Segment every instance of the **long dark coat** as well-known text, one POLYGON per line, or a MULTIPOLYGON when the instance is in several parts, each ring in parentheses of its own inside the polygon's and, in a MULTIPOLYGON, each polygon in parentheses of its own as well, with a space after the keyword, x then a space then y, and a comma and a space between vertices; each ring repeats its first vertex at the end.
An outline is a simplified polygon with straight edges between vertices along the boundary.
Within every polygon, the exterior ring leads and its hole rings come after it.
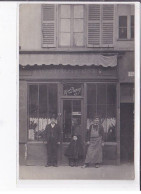
POLYGON ((54 124, 56 125, 52 128, 51 124, 50 124, 46 126, 44 133, 44 141, 47 141, 47 154, 48 162, 46 162, 50 165, 55 164, 57 164, 57 158, 58 148, 58 144, 56 143, 60 142, 61 138, 61 134, 59 125, 58 124, 54 124))
POLYGON ((84 144, 81 138, 80 132, 81 130, 81 128, 77 127, 76 126, 73 132, 72 139, 65 152, 65 156, 66 156, 70 159, 77 159, 75 160, 83 159, 84 157, 84 144), (77 140, 73 140, 73 136, 77 136, 77 140))

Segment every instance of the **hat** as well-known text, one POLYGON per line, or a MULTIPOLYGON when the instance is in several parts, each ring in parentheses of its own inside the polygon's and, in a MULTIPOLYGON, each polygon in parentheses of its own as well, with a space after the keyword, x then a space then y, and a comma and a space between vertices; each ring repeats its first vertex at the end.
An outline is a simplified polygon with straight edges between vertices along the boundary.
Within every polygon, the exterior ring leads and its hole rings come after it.
POLYGON ((96 120, 99 120, 99 117, 97 116, 96 115, 94 119, 96 120))

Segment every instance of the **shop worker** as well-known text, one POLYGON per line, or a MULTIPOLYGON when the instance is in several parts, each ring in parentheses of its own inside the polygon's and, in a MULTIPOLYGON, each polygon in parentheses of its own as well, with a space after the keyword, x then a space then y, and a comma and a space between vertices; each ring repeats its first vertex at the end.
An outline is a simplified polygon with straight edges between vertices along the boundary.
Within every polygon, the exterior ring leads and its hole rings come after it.
POLYGON ((89 145, 86 155, 85 162, 84 166, 81 167, 85 168, 88 167, 90 165, 95 165, 96 168, 100 167, 100 165, 102 162, 102 144, 104 131, 102 125, 100 125, 100 121, 98 117, 97 117, 94 119, 94 123, 90 125, 89 130, 88 128, 86 140, 88 145, 89 145))
POLYGON ((58 124, 56 124, 56 116, 57 115, 53 114, 50 119, 50 124, 47 125, 44 132, 44 142, 47 142, 47 162, 46 167, 52 166, 57 167, 57 163, 58 147, 60 144, 60 134, 61 136, 60 128, 58 124))

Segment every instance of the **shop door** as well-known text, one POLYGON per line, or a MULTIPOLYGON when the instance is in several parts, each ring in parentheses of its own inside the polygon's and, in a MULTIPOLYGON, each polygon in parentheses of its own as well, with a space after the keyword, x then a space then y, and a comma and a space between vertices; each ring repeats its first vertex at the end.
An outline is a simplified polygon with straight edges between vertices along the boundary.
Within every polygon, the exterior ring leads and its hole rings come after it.
POLYGON ((65 165, 69 164, 67 159, 64 155, 65 151, 68 146, 70 142, 75 129, 79 129, 78 132, 81 135, 82 139, 84 135, 83 124, 83 100, 81 99, 63 99, 62 102, 62 136, 61 153, 61 163, 65 165))
POLYGON ((134 109, 134 104, 132 103, 121 103, 121 115, 120 113, 121 119, 120 117, 121 129, 120 133, 121 143, 120 149, 121 155, 121 162, 133 162, 134 160, 134 113, 133 115, 134 109))

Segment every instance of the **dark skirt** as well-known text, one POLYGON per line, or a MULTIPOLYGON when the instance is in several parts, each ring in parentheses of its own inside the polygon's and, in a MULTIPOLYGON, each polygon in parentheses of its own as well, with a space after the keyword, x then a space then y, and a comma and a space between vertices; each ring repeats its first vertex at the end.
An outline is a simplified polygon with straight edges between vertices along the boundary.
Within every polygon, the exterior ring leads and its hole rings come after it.
POLYGON ((64 155, 70 159, 83 159, 84 157, 84 147, 83 142, 79 139, 75 140, 77 141, 73 140, 72 140, 66 150, 64 155))

